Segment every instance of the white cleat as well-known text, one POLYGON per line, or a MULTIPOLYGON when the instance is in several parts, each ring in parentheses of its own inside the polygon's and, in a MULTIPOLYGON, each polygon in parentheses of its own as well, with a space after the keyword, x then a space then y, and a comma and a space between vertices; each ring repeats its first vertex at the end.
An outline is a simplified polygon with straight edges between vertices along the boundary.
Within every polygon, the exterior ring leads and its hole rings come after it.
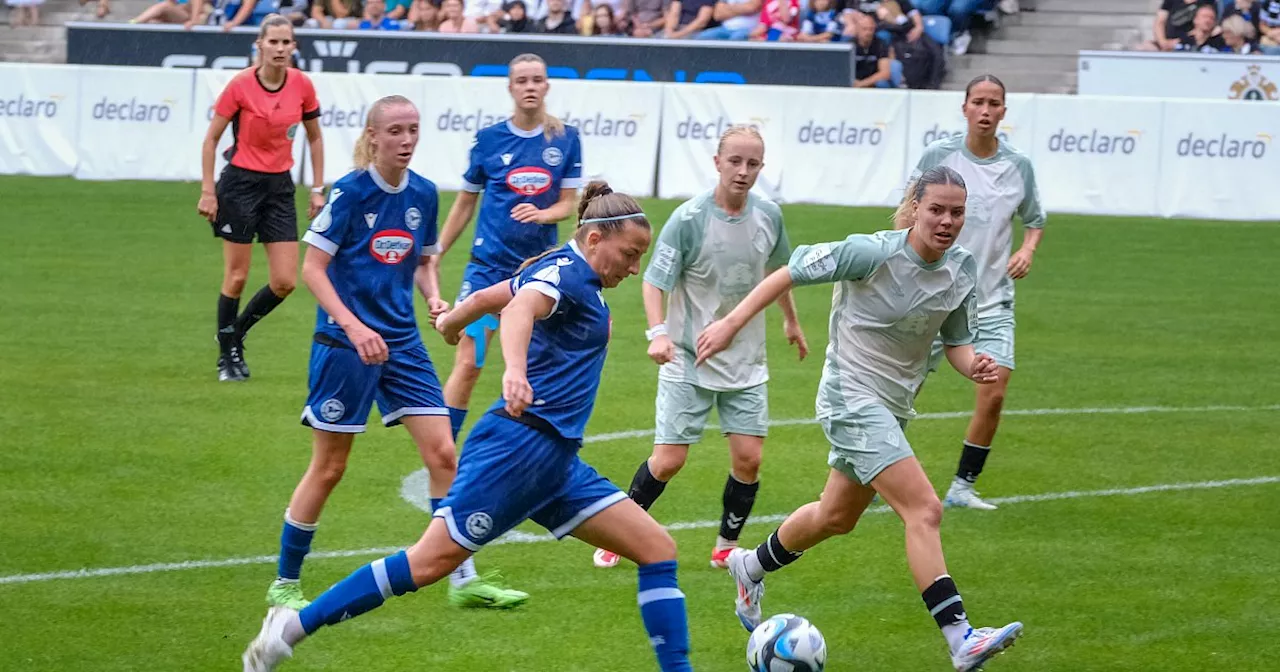
POLYGON ((610 551, 597 548, 593 555, 593 562, 596 567, 601 568, 611 568, 617 565, 620 559, 619 555, 610 551))
POLYGON ((736 548, 729 553, 727 560, 727 570, 737 583, 736 613, 741 623, 748 632, 753 632, 762 620, 762 613, 760 603, 764 594, 764 581, 754 581, 749 577, 745 564, 745 558, 755 550, 736 548))
POLYGON ((950 487, 943 502, 944 506, 950 508, 968 508, 980 510, 996 510, 998 507, 981 499, 974 489, 972 484, 955 481, 950 487))
POLYGON ((272 672, 281 662, 292 657, 293 648, 284 640, 284 630, 287 623, 292 619, 298 618, 298 612, 287 607, 275 606, 269 609, 259 633, 242 655, 245 672, 272 672))
POLYGON ((1023 623, 1015 622, 998 629, 991 628, 971 629, 958 650, 951 658, 956 672, 970 672, 981 669, 985 663, 1013 645, 1023 631, 1023 623))

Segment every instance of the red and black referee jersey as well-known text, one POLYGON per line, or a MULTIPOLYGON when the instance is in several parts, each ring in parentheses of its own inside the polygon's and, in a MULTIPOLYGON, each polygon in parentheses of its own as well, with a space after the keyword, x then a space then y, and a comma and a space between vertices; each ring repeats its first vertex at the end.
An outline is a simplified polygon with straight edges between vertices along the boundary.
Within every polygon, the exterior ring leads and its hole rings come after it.
POLYGON ((233 144, 224 155, 233 166, 262 173, 283 173, 293 168, 293 139, 301 122, 319 117, 321 112, 313 83, 300 69, 287 68, 284 82, 276 90, 270 90, 258 79, 256 66, 241 71, 228 83, 216 102, 215 113, 232 121, 233 144))

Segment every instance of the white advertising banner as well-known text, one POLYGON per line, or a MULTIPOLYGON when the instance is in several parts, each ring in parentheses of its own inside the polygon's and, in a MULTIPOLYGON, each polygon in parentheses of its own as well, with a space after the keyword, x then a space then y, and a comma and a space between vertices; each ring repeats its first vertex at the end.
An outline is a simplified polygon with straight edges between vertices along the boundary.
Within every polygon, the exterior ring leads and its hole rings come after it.
MULTIPOLYGON (((936 141, 955 135, 962 135, 966 132, 967 124, 962 112, 964 97, 963 91, 910 91, 910 120, 907 149, 907 169, 903 184, 895 195, 895 203, 905 188, 905 178, 914 170, 928 145, 936 141)), ((1006 113, 997 133, 1002 142, 1007 142, 1030 156, 1034 138, 1035 94, 1009 93, 1006 98, 1006 113)))
MULTIPOLYGON (((425 78, 393 75, 353 75, 318 72, 310 74, 321 108, 320 122, 324 146, 324 183, 332 184, 353 169, 353 152, 357 140, 364 130, 369 109, 375 101, 385 96, 402 95, 420 106, 423 99, 425 78)), ((310 159, 308 155, 304 162, 303 171, 306 185, 312 184, 310 159)), ((299 128, 295 141, 301 147, 306 141, 304 128, 299 128)), ((417 152, 423 152, 422 128, 428 122, 424 117, 420 122, 420 137, 417 152)))
POLYGON ((1120 215, 1146 215, 1157 211, 1157 191, 1151 187, 1160 170, 1161 123, 1164 103, 1158 100, 1101 98, 1086 96, 1041 96, 1035 105, 1034 144, 1021 148, 1032 155, 1041 201, 1047 210, 1055 212, 1086 213, 1104 212, 1120 215))
POLYGON ((187 177, 190 172, 189 153, 181 149, 199 143, 192 135, 194 71, 184 69, 149 68, 144 72, 102 66, 85 67, 81 71, 78 149, 80 159, 75 172, 77 179, 96 180, 172 180, 187 177))
POLYGON ((637 197, 648 197, 654 194, 662 109, 663 84, 655 83, 558 80, 553 82, 547 101, 548 111, 579 130, 583 152, 583 176, 588 179, 606 179, 613 189, 637 197))
MULTIPOLYGON (((419 104, 422 121, 420 140, 411 166, 413 170, 433 181, 442 190, 458 190, 462 184, 462 177, 468 166, 470 149, 477 131, 510 117, 514 105, 506 88, 507 78, 489 77, 467 78, 441 77, 422 77, 424 92, 419 104)), ((561 82, 552 82, 553 92, 561 82)))
POLYGON ((907 115, 909 95, 906 91, 873 92, 849 89, 799 89, 787 96, 784 145, 766 153, 766 166, 775 161, 786 166, 782 192, 785 201, 849 205, 876 206, 893 204, 901 191, 906 168, 907 115))
POLYGON ((1161 145, 1162 152, 1161 169, 1155 189, 1160 209, 1151 213, 1171 217, 1280 221, 1280 203, 1265 185, 1270 176, 1280 175, 1280 105, 1270 104, 1242 105, 1238 103, 1206 101, 1192 104, 1166 104, 1161 145))
MULTIPOLYGON (((176 176, 178 179, 201 180, 201 154, 203 142, 214 115, 216 102, 227 84, 239 72, 234 70, 201 69, 196 71, 193 116, 189 142, 180 150, 188 154, 188 168, 184 175, 176 176)), ((216 180, 227 163, 224 156, 225 151, 233 145, 233 129, 229 124, 216 145, 214 179, 216 180)))
POLYGON ((1083 95, 1197 98, 1224 100, 1228 99, 1252 101, 1280 101, 1280 56, 1138 52, 1080 52, 1078 64, 1078 92, 1083 95))
POLYGON ((785 115, 788 104, 784 97, 790 87, 758 87, 700 84, 668 84, 663 97, 663 125, 659 161, 659 198, 687 198, 714 186, 718 178, 713 161, 721 134, 733 124, 747 124, 756 127, 765 141, 765 166, 757 182, 756 190, 769 198, 780 201, 785 151, 785 115))
POLYGON ((73 174, 79 158, 76 150, 78 116, 82 106, 79 90, 79 68, 54 65, 22 64, 0 64, 0 174, 22 174, 48 176, 73 174))

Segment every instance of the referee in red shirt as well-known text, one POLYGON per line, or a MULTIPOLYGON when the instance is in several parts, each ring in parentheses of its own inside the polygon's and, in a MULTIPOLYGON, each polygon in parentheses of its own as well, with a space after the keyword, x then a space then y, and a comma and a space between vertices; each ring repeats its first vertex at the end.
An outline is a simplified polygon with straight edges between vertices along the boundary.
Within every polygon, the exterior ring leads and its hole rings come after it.
POLYGON ((311 155, 313 181, 308 218, 314 217, 325 204, 320 107, 312 81, 300 70, 289 66, 296 45, 291 22, 278 14, 263 19, 256 42, 258 53, 257 65, 237 73, 220 95, 202 148, 203 183, 197 211, 212 223, 214 237, 223 238, 224 273, 217 311, 218 369, 219 381, 245 381, 250 375, 244 360, 243 341, 245 334, 294 290, 298 264, 298 240, 292 146, 300 122, 305 127, 311 155), (250 299, 243 312, 239 314, 239 300, 249 272, 254 235, 265 247, 270 269, 269 282, 250 299), (229 162, 214 187, 215 148, 229 123, 235 142, 225 155, 229 162))

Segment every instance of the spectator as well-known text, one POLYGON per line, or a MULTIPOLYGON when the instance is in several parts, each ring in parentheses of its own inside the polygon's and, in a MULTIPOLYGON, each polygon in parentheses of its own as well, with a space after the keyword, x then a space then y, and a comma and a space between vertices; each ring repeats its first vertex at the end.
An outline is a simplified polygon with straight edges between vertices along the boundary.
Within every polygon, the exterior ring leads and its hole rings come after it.
POLYGON ((145 9, 136 17, 129 22, 132 23, 185 24, 191 19, 191 7, 187 0, 162 0, 145 9))
POLYGON ((1252 25, 1256 33, 1260 28, 1260 18, 1262 11, 1262 3, 1257 0, 1234 0, 1234 2, 1228 1, 1223 8, 1222 19, 1224 23, 1228 17, 1236 15, 1241 16, 1243 20, 1252 25))
POLYGON ((528 17, 526 3, 522 0, 513 0, 505 5, 505 15, 499 25, 500 33, 528 33, 534 31, 534 22, 528 17))
POLYGON ((547 15, 536 23, 536 32, 548 34, 577 34, 577 29, 573 17, 565 10, 565 0, 547 0, 547 15))
POLYGON ((995 0, 915 0, 915 5, 919 12, 925 15, 945 15, 951 20, 953 37, 951 43, 954 54, 961 55, 967 53, 972 37, 969 30, 969 26, 974 15, 983 11, 991 9, 995 4, 995 0))
MULTIPOLYGON (((305 23, 310 14, 310 8, 311 0, 281 0, 277 12, 286 18, 296 27, 302 27, 305 23)), ((184 3, 188 0, 180 0, 184 3)))
POLYGON ((440 11, 441 21, 438 27, 438 33, 479 33, 476 19, 464 15, 462 0, 444 0, 440 11))
POLYGON ((851 53, 852 87, 857 88, 887 88, 891 86, 892 70, 892 50, 885 42, 875 35, 877 23, 869 15, 858 13, 852 17, 854 37, 851 53))
POLYGON ((844 31, 840 16, 835 7, 834 0, 810 0, 809 7, 804 16, 801 27, 801 31, 797 38, 800 42, 829 42, 839 40, 844 31))
POLYGON ((1156 15, 1153 25, 1153 40, 1140 46, 1139 49, 1146 50, 1173 51, 1177 49, 1180 42, 1192 29, 1195 15, 1200 6, 1213 6, 1216 14, 1216 0, 1162 0, 1162 4, 1156 15))
POLYGON ((1223 20, 1221 26, 1222 31, 1221 36, 1224 43, 1231 52, 1245 55, 1259 53, 1259 47, 1255 40, 1258 32, 1241 14, 1232 14, 1223 20))
MULTIPOLYGON (((359 25, 359 18, 363 13, 363 8, 359 0, 314 0, 311 9, 311 19, 306 22, 307 27, 317 28, 354 29, 359 25)), ((196 3, 202 0, 191 0, 196 3)))
POLYGON ((713 6, 712 21, 720 24, 697 33, 696 39, 734 40, 746 40, 760 23, 760 16, 763 0, 718 0, 713 6))
POLYGON ((1221 35, 1214 35, 1217 24, 1217 10, 1216 5, 1200 5, 1195 11, 1191 31, 1181 38, 1175 50, 1185 52, 1219 53, 1229 50, 1221 35))
POLYGON ((1259 21, 1257 26, 1260 38, 1258 43, 1263 53, 1273 55, 1280 55, 1280 0, 1269 0, 1258 9, 1259 21))
POLYGON ((387 4, 385 0, 365 0, 363 16, 362 20, 358 25, 359 30, 401 30, 399 22, 387 16, 386 11, 387 4))
POLYGON ((596 6, 591 12, 588 31, 588 35, 605 36, 615 36, 621 34, 620 28, 615 19, 614 9, 611 5, 602 3, 596 6))
POLYGON ((413 0, 409 10, 408 21, 412 30, 423 32, 437 32, 440 20, 439 7, 430 0, 413 0))
MULTIPOLYGON (((109 0, 98 0, 97 4, 96 15, 98 19, 104 19, 110 12, 109 0)), ((11 27, 14 25, 15 18, 14 13, 18 7, 22 7, 24 4, 21 0, 17 2, 6 2, 11 7, 10 14, 11 27)), ((36 7, 43 3, 43 0, 39 0, 32 3, 24 3, 33 5, 36 7)), ((80 0, 80 5, 84 7, 91 0, 80 0)), ((38 22, 38 12, 36 18, 38 22)))
POLYGON ((753 29, 749 39, 754 40, 777 41, 794 41, 800 29, 800 11, 799 0, 768 0, 761 12, 758 25, 753 29))
POLYGON ((665 27, 664 0, 621 0, 625 11, 619 16, 625 31, 629 32, 633 37, 646 38, 653 37, 657 31, 661 31, 665 27))
POLYGON ((877 29, 891 33, 890 46, 894 46, 898 42, 916 43, 924 34, 923 18, 919 10, 915 8, 909 0, 888 0, 884 2, 873 3, 877 5, 871 14, 877 19, 878 24, 877 29))
MULTIPOLYGON (((44 0, 5 0, 9 8, 9 17, 11 28, 15 28, 23 26, 36 26, 39 22, 39 8, 44 0)), ((105 16, 99 7, 99 18, 105 16)))
POLYGON ((713 16, 715 0, 672 0, 668 7, 662 36, 671 39, 685 39, 700 32, 709 26, 713 16))
POLYGON ((479 32, 494 33, 500 32, 499 24, 505 13, 503 7, 503 0, 465 0, 464 16, 474 20, 479 32))

